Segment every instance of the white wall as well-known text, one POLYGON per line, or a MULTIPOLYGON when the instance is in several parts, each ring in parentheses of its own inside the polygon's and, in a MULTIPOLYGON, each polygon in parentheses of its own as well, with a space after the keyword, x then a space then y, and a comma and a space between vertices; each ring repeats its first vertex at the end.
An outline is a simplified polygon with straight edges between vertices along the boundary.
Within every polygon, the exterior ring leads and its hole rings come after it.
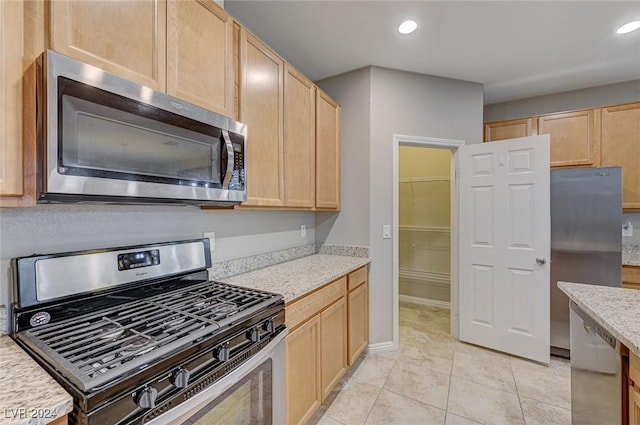
POLYGON ((373 260, 370 271, 370 343, 389 343, 393 338, 392 298, 392 239, 381 239, 382 224, 392 224, 392 146, 393 134, 399 134, 465 140, 470 144, 482 141, 483 88, 481 84, 375 67, 371 67, 317 82, 323 88, 342 105, 343 121, 343 152, 353 146, 354 151, 343 158, 343 165, 350 171, 358 170, 357 183, 343 181, 343 208, 338 218, 326 228, 317 227, 318 239, 325 233, 327 242, 354 244, 358 241, 368 241, 373 260), (363 108, 367 84, 369 84, 369 117, 362 117, 362 110, 352 112, 353 108, 363 108), (354 218, 361 221, 368 221, 368 238, 362 235, 362 222, 354 223, 354 218), (360 118, 354 122, 348 122, 346 117, 353 114, 360 118), (369 174, 364 174, 364 163, 368 166, 369 174), (348 220, 341 220, 343 216, 354 215, 348 220), (351 198, 358 201, 344 203, 351 198), (364 141, 368 132, 368 142, 364 141), (368 193, 368 199, 362 192, 368 193))
POLYGON ((342 134, 341 155, 341 186, 342 190, 341 213, 320 212, 316 214, 316 244, 327 243, 331 244, 369 246, 369 179, 370 169, 369 165, 370 121, 370 68, 365 68, 320 81, 319 85, 342 106, 341 125, 342 134))
POLYGON ((640 101, 640 80, 632 81, 564 92, 494 104, 484 106, 484 122, 490 122, 550 113, 616 104, 640 101))
POLYGON ((315 243, 314 213, 308 212, 215 210, 203 211, 196 207, 161 206, 61 205, 39 205, 35 208, 21 209, 0 209, 0 304, 8 302, 9 274, 9 259, 19 256, 118 246, 204 237, 203 232, 214 231, 216 235, 215 250, 212 257, 215 263, 281 249, 315 243), (300 224, 307 225, 307 236, 300 239, 300 224))

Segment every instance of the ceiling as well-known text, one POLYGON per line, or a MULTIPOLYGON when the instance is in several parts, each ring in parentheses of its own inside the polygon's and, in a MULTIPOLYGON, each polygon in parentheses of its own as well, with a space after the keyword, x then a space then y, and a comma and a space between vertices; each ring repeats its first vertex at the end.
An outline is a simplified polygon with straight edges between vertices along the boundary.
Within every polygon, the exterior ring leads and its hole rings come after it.
POLYGON ((323 1, 225 0, 225 10, 301 71, 315 81, 356 69, 371 65, 476 82, 484 84, 484 103, 487 104, 631 80, 640 79, 640 30, 622 36, 614 34, 617 27, 631 20, 640 20, 640 1, 377 1, 323 1), (398 23, 407 18, 416 20, 420 25, 413 34, 402 36, 397 31, 398 23))

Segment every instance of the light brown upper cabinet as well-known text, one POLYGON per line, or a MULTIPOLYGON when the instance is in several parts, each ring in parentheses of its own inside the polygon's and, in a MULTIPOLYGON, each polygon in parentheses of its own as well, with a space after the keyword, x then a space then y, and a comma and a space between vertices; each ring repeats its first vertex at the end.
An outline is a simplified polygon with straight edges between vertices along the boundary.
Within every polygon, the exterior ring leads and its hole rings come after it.
POLYGON ((196 0, 192 1, 167 1, 167 93, 226 116, 235 117, 234 94, 233 41, 233 20, 212 0, 196 0))
POLYGON ((602 166, 622 166, 623 180, 623 208, 629 210, 640 210, 640 103, 629 104, 602 108, 602 166))
POLYGON ((162 0, 116 1, 89 1, 57 0, 50 2, 50 16, 51 48, 56 51, 154 89, 164 91, 166 86, 166 2, 162 0))
POLYGON ((551 167, 578 166, 600 166, 599 145, 599 110, 589 109, 580 111, 545 115, 538 118, 538 134, 550 134, 550 163, 551 167))
POLYGON ((542 116, 488 123, 484 124, 484 136, 485 142, 543 134, 550 134, 550 167, 600 166, 600 120, 599 109, 584 110, 550 114, 542 116))
POLYGON ((240 35, 240 113, 239 120, 248 125, 247 142, 247 200, 242 206, 279 207, 284 205, 284 173, 283 164, 284 158, 283 135, 283 79, 284 61, 252 34, 241 28, 240 35))
POLYGON ((315 201, 315 127, 316 89, 312 82, 303 75, 287 64, 285 68, 284 81, 284 183, 285 207, 313 208, 315 201))
POLYGON ((340 106, 319 88, 316 93, 316 205, 316 209, 340 210, 340 106))
POLYGON ((22 82, 23 64, 22 60, 23 48, 23 2, 1 1, 0 6, 0 153, 0 196, 1 194, 0 206, 18 206, 24 193, 23 160, 24 152, 22 142, 22 95, 23 91, 22 82))
POLYGON ((484 126, 484 142, 501 140, 513 138, 525 137, 537 134, 536 129, 536 121, 532 118, 526 118, 522 119, 518 119, 505 121, 486 123, 484 126))

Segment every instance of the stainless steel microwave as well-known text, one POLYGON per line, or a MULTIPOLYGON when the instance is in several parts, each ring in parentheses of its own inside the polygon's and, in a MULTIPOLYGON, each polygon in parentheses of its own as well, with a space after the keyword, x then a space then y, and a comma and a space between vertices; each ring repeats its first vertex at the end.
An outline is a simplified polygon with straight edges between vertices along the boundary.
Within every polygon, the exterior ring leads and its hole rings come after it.
POLYGON ((45 51, 37 61, 36 118, 38 133, 38 202, 156 203, 230 205, 246 201, 246 125, 52 51, 45 51))

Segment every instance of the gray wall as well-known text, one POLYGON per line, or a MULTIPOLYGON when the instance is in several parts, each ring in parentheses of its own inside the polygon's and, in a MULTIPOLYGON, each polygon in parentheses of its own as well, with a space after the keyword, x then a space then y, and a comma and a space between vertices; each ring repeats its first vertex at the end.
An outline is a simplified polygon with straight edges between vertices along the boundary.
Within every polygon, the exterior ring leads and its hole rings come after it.
POLYGON ((631 81, 571 91, 488 105, 484 106, 484 122, 490 122, 550 113, 616 104, 640 101, 640 80, 631 81))
POLYGON ((40 205, 35 208, 21 209, 0 209, 0 304, 7 303, 9 284, 9 261, 12 257, 77 250, 120 246, 134 244, 177 240, 203 237, 203 232, 214 231, 216 236, 213 261, 218 262, 281 249, 315 243, 314 212, 302 212, 217 210, 203 211, 196 207, 157 206, 63 205, 40 205), (300 238, 300 224, 307 225, 307 237, 300 238))
POLYGON ((323 223, 317 227, 318 239, 325 238, 328 243, 355 243, 355 238, 363 241, 368 240, 372 261, 370 273, 370 342, 374 344, 390 342, 393 337, 392 239, 381 239, 382 224, 391 224, 394 212, 392 206, 392 146, 393 134, 398 134, 464 140, 468 143, 476 143, 482 141, 482 121, 483 87, 479 84, 376 67, 372 67, 318 82, 328 93, 342 104, 343 120, 343 150, 348 150, 353 143, 356 147, 343 162, 348 168, 357 167, 356 183, 343 181, 343 207, 340 216, 354 215, 345 221, 340 217, 331 225, 323 223), (361 115, 361 111, 352 111, 353 108, 363 108, 367 82, 369 86, 370 114, 368 118, 361 115), (354 219, 368 222, 368 238, 362 235, 362 223, 353 224, 354 219), (348 122, 344 117, 352 115, 359 117, 358 122, 348 122), (357 101, 346 94, 353 91, 357 93, 357 101), (352 197, 358 201, 344 203, 352 197), (368 132, 368 145, 363 139, 368 132), (370 173, 364 174, 366 167, 370 173))
POLYGON ((342 106, 341 182, 342 188, 341 213, 320 212, 316 214, 316 244, 327 243, 331 244, 369 246, 369 177, 370 173, 369 160, 370 126, 370 68, 365 68, 320 81, 319 85, 342 106))

